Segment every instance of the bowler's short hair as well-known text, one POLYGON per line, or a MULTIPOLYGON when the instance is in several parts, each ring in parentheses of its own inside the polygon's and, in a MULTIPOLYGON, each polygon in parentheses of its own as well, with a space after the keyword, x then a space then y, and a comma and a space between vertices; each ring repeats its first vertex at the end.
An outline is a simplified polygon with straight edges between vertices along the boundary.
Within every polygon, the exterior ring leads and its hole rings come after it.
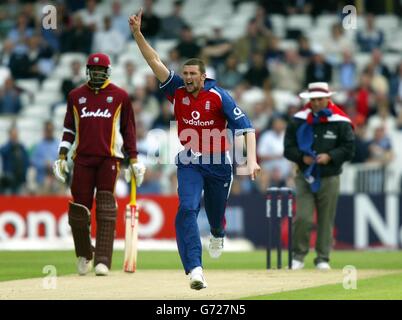
POLYGON ((201 73, 201 74, 205 74, 206 73, 206 69, 205 64, 201 59, 195 58, 191 58, 184 62, 183 66, 196 65, 198 66, 201 73))

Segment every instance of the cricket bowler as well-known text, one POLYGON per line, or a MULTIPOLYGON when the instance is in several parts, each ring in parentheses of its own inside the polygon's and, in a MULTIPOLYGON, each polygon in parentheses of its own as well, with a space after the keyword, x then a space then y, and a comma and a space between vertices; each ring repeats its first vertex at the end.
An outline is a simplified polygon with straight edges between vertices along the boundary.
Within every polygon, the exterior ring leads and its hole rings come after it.
POLYGON ((142 8, 137 15, 132 15, 129 19, 130 28, 137 44, 146 61, 160 82, 160 88, 165 94, 169 101, 173 103, 175 117, 178 123, 178 129, 179 139, 184 148, 176 157, 178 185, 179 206, 175 221, 177 245, 181 260, 186 274, 190 274, 190 289, 199 290, 208 287, 203 274, 202 257, 202 248, 197 221, 203 192, 204 194, 205 208, 210 227, 211 235, 209 246, 210 257, 216 258, 220 256, 224 247, 225 225, 225 209, 233 177, 232 164, 229 154, 228 129, 238 135, 245 135, 247 147, 247 171, 253 180, 260 170, 256 160, 256 143, 255 132, 248 118, 226 91, 216 85, 216 81, 206 77, 205 65, 201 59, 191 59, 184 63, 182 71, 182 77, 169 70, 161 61, 159 55, 147 42, 141 32, 142 8), (211 132, 215 133, 213 138, 202 136, 211 132))

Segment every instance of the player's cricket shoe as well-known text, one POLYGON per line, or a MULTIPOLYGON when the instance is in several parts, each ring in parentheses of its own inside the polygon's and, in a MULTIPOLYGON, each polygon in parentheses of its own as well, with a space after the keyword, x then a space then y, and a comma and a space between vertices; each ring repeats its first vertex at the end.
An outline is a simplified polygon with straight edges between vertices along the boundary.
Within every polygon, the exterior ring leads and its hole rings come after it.
POLYGON ((292 262, 292 270, 300 270, 304 268, 304 263, 301 261, 293 259, 292 262))
POLYGON ((210 257, 215 259, 220 257, 220 256, 222 253, 224 246, 224 238, 222 237, 215 237, 211 235, 208 249, 210 257))
POLYGON ((78 274, 81 275, 85 275, 92 270, 92 260, 87 260, 87 258, 83 257, 78 257, 77 268, 78 274))
POLYGON ((330 263, 325 262, 321 262, 316 265, 316 269, 321 270, 330 270, 331 268, 329 264, 330 263))
POLYGON ((104 276, 108 275, 109 271, 108 267, 104 264, 102 263, 98 263, 95 267, 95 274, 98 276, 104 276))
POLYGON ((203 272, 201 267, 197 267, 192 270, 190 276, 190 288, 196 290, 200 290, 204 288, 207 288, 207 283, 203 275, 203 272))

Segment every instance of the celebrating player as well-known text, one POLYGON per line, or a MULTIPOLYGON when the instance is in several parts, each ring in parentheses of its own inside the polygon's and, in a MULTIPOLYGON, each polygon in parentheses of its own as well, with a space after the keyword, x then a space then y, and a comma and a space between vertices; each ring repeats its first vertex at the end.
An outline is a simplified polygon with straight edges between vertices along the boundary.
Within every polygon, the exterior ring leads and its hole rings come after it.
POLYGON ((92 206, 95 188, 96 188, 96 222, 97 226, 95 256, 95 275, 107 275, 112 263, 113 246, 117 209, 114 193, 115 184, 120 170, 120 163, 126 153, 130 159, 130 168, 138 186, 142 183, 145 170, 145 166, 137 160, 135 124, 133 110, 127 93, 123 90, 110 82, 111 64, 108 56, 101 53, 95 53, 88 57, 86 71, 88 79, 87 83, 71 91, 68 96, 67 109, 64 122, 63 138, 59 150, 59 158, 54 164, 53 170, 55 175, 60 181, 65 182, 69 171, 67 157, 70 148, 75 144, 75 149, 73 153, 74 169, 72 179, 71 190, 73 198, 69 205, 68 217, 72 232, 78 264, 78 273, 83 276, 90 271, 92 266, 93 252, 90 236, 90 213, 92 206))
POLYGON ((190 288, 198 290, 206 288, 207 284, 204 278, 201 259, 202 250, 197 220, 203 190, 206 211, 212 236, 209 245, 209 252, 212 257, 218 258, 222 251, 225 232, 225 208, 232 180, 232 166, 228 157, 228 129, 238 135, 245 134, 247 149, 247 169, 253 180, 260 170, 256 160, 255 143, 255 133, 249 120, 226 91, 216 85, 216 81, 206 77, 205 66, 203 61, 194 58, 185 62, 182 71, 182 77, 169 70, 161 61, 158 54, 145 39, 141 32, 141 26, 142 8, 138 14, 129 17, 129 22, 132 33, 143 56, 161 84, 160 88, 174 105, 175 118, 178 122, 178 132, 180 141, 184 148, 177 156, 177 166, 179 206, 176 218, 176 236, 179 253, 186 274, 190 274, 190 288), (216 133, 211 135, 206 134, 212 132, 216 133))

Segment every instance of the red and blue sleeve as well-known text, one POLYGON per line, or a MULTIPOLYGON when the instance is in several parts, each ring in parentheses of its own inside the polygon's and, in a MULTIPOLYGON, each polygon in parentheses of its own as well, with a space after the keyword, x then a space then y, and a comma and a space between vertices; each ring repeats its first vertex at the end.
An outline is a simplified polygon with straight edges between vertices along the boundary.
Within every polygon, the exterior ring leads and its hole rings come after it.
POLYGON ((183 79, 174 72, 174 71, 170 70, 170 73, 168 79, 164 82, 159 85, 160 90, 162 90, 162 91, 170 102, 173 103, 174 98, 176 90, 184 85, 183 79))
POLYGON ((215 89, 220 93, 222 101, 222 109, 228 122, 227 127, 236 135, 241 135, 247 132, 253 132, 255 131, 253 127, 251 122, 247 116, 240 108, 235 102, 233 98, 224 90, 220 88, 215 89))

